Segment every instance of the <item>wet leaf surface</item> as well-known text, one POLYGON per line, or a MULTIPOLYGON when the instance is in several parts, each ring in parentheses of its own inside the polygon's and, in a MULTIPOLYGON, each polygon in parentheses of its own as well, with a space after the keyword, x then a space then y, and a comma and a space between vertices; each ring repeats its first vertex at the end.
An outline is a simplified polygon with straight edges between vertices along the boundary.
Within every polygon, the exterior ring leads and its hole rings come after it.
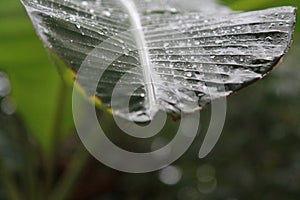
POLYGON ((133 121, 150 121, 158 110, 164 110, 177 116, 182 112, 189 113, 201 108, 215 99, 227 96, 247 85, 265 76, 287 51, 291 43, 295 20, 295 7, 281 7, 259 11, 241 13, 231 11, 212 2, 207 4, 199 2, 182 3, 178 1, 173 1, 169 4, 163 4, 159 1, 101 0, 80 1, 76 0, 63 1, 39 0, 31 1, 23 0, 26 9, 35 27, 38 34, 48 48, 54 50, 76 73, 83 64, 86 68, 78 81, 88 95, 99 97, 107 108, 111 107, 111 99, 114 88, 117 83, 124 91, 119 94, 114 111, 117 115, 133 121), (130 98, 129 114, 127 110, 126 98, 130 98), (96 93, 91 89, 96 82, 97 86, 96 93), (137 89, 131 93, 127 92, 133 87, 137 89), (99 73, 103 73, 100 79, 99 73))

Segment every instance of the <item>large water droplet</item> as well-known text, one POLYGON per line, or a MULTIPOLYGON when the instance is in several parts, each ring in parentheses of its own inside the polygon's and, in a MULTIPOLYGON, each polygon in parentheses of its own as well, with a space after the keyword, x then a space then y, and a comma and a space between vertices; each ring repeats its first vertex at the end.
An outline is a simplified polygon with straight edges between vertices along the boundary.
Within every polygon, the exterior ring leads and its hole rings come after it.
POLYGON ((188 77, 192 77, 192 72, 187 72, 184 74, 188 77))
POLYGON ((102 4, 102 0, 95 0, 95 5, 99 5, 98 6, 102 4))
POLYGON ((88 6, 88 2, 87 1, 83 1, 80 3, 84 6, 88 6))
POLYGON ((170 13, 174 14, 178 12, 176 8, 171 8, 169 9, 170 13))
POLYGON ((108 17, 112 16, 111 15, 111 13, 109 11, 105 10, 103 12, 102 10, 102 15, 108 17))
POLYGON ((267 42, 268 41, 273 41, 273 38, 270 36, 269 36, 265 38, 267 42))
POLYGON ((163 45, 165 48, 169 46, 170 44, 167 42, 166 41, 163 45))
POLYGON ((92 15, 94 13, 94 9, 90 9, 89 11, 92 15))
POLYGON ((175 52, 172 50, 167 50, 166 53, 169 54, 173 54, 175 52))
POLYGON ((75 22, 77 21, 75 16, 74 15, 70 15, 69 18, 70 21, 75 22))

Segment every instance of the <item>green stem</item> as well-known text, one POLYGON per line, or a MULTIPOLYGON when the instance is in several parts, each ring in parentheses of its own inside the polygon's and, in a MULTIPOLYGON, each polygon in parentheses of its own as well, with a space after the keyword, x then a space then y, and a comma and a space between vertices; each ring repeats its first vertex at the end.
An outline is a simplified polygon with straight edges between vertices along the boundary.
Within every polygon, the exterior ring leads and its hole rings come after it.
POLYGON ((4 188, 5 186, 6 191, 9 196, 9 199, 14 200, 22 200, 20 193, 11 173, 4 165, 4 164, 1 160, 0 162, 0 175, 4 188))
POLYGON ((30 142, 28 137, 28 133, 21 119, 16 115, 15 120, 17 124, 18 129, 18 135, 20 135, 20 143, 23 154, 24 169, 23 178, 23 182, 25 189, 26 187, 26 192, 28 192, 28 199, 32 200, 36 200, 37 198, 37 188, 37 178, 35 173, 36 165, 36 159, 34 155, 35 155, 33 147, 30 142))
POLYGON ((27 187, 26 191, 28 192, 28 196, 30 200, 36 200, 38 195, 37 196, 37 192, 40 191, 37 189, 37 185, 36 170, 35 172, 36 167, 36 163, 33 157, 34 152, 30 149, 30 143, 27 142, 29 141, 25 141, 26 144, 24 144, 25 148, 24 147, 24 151, 27 151, 23 154, 28 155, 24 157, 25 163, 25 169, 26 173, 24 175, 24 182, 26 189, 27 187))
POLYGON ((30 144, 28 137, 28 133, 23 123, 18 114, 14 114, 10 119, 14 128, 8 128, 9 136, 10 146, 14 147, 15 149, 22 159, 21 163, 23 164, 21 171, 17 171, 20 178, 20 189, 17 183, 12 172, 10 171, 9 167, 5 165, 4 161, 0 162, 0 177, 3 181, 3 184, 6 188, 6 192, 10 195, 10 199, 21 199, 36 200, 36 193, 35 191, 37 183, 35 171, 36 165, 33 148, 30 144))
POLYGON ((49 199, 52 200, 65 200, 70 194, 83 169, 88 160, 89 156, 89 154, 85 148, 84 147, 80 147, 74 155, 71 160, 70 166, 67 171, 62 178, 62 179, 54 190, 49 199))
MULTIPOLYGON (((84 147, 80 147, 71 159, 69 167, 65 174, 64 173, 48 199, 53 200, 63 200, 67 199, 71 192, 84 167, 87 162, 89 157, 89 153, 85 149, 84 147)), ((65 90, 67 86, 65 82, 61 91, 59 100, 60 106, 57 107, 56 120, 54 131, 54 138, 56 141, 53 141, 54 149, 56 149, 57 140, 59 138, 60 134, 59 134, 63 119, 60 111, 64 108, 65 104, 66 93, 65 90)), ((57 68, 61 75, 65 75, 65 64, 50 50, 48 55, 53 63, 57 68)), ((49 169, 49 175, 48 186, 53 181, 49 178, 52 177, 51 171, 53 175, 53 164, 56 152, 51 154, 50 158, 51 164, 49 169)), ((110 115, 110 117, 106 124, 110 126, 113 118, 110 115)), ((62 77, 63 79, 66 77, 62 77)))
MULTIPOLYGON (((89 157, 90 157, 89 152, 84 148, 86 147, 79 147, 78 151, 74 155, 71 160, 69 169, 68 170, 62 178, 60 182, 55 189, 52 194, 50 200, 63 200, 68 199, 68 198, 74 187, 76 182, 80 176, 81 172, 82 173, 83 169, 87 162, 89 157)), ((105 124, 103 128, 106 130, 111 127, 112 123, 114 122, 113 117, 109 114, 104 112, 104 114, 100 117, 104 120, 103 124, 105 124)))
POLYGON ((54 121, 50 144, 51 144, 50 151, 45 157, 46 159, 45 164, 46 162, 46 176, 45 189, 45 191, 47 195, 50 191, 54 180, 55 172, 55 165, 57 156, 57 152, 58 144, 59 143, 62 132, 62 127, 64 114, 63 111, 66 105, 67 91, 67 85, 63 82, 65 81, 60 81, 61 83, 58 99, 57 104, 54 121))

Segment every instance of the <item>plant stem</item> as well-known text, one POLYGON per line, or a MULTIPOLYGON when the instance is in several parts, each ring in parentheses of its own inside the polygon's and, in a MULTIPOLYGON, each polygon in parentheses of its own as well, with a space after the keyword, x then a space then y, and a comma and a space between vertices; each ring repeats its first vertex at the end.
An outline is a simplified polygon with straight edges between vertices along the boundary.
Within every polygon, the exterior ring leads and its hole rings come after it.
MULTIPOLYGON (((60 182, 54 190, 49 200, 63 200, 68 199, 69 196, 72 191, 73 187, 74 189, 75 184, 83 170, 90 156, 89 152, 86 150, 84 146, 81 146, 73 156, 71 160, 70 167, 66 173, 65 173, 60 182)), ((112 116, 108 113, 104 112, 101 117, 103 120, 104 127, 101 127, 105 130, 106 130, 111 127, 111 126, 114 121, 112 116)))
POLYGON ((4 165, 4 164, 1 160, 0 162, 0 175, 3 185, 6 189, 7 194, 9 195, 9 199, 14 200, 22 200, 20 193, 11 173, 4 165))
POLYGON ((31 145, 28 137, 28 133, 22 121, 17 114, 16 116, 15 114, 15 119, 18 129, 18 135, 20 139, 19 144, 20 142, 21 149, 23 153, 24 170, 23 177, 23 183, 25 188, 28 193, 28 199, 31 200, 36 200, 37 198, 37 187, 37 181, 35 172, 36 168, 36 159, 35 159, 33 146, 31 145))
POLYGON ((52 200, 63 200, 67 199, 67 198, 71 192, 74 186, 76 181, 79 177, 89 157, 89 153, 87 151, 84 147, 80 147, 77 151, 73 156, 71 160, 70 166, 67 171, 62 178, 62 180, 57 186, 54 190, 49 199, 52 200))
MULTIPOLYGON (((14 179, 14 174, 9 168, 4 161, 0 159, 0 177, 3 181, 3 185, 6 187, 6 191, 10 198, 11 199, 21 199, 36 200, 36 195, 35 188, 37 184, 36 175, 35 173, 36 165, 33 148, 30 144, 28 137, 28 133, 26 128, 23 123, 19 115, 16 112, 13 116, 9 117, 7 125, 7 131, 9 134, 8 140, 9 144, 13 149, 9 151, 13 151, 20 156, 22 165, 19 170, 14 173, 21 179, 14 179), (18 180, 20 180, 20 186, 18 186, 18 180)), ((2 119, 6 125, 6 121, 1 118, 0 121, 2 121, 2 119)))
POLYGON ((45 160, 46 166, 46 176, 45 189, 45 191, 47 195, 50 191, 54 180, 55 172, 55 165, 57 156, 57 152, 58 144, 60 140, 62 133, 62 127, 64 115, 63 111, 66 105, 67 91, 68 86, 61 79, 60 84, 61 82, 60 90, 58 96, 57 104, 53 126, 53 130, 52 130, 50 151, 46 157, 46 162, 45 160))

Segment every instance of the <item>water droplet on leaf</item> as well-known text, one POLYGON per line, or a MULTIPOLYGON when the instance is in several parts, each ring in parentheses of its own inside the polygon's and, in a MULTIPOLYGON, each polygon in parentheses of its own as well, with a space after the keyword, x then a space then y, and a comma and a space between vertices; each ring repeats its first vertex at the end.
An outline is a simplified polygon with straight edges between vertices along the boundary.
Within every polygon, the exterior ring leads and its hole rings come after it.
POLYGON ((265 38, 267 42, 268 41, 272 41, 274 39, 270 36, 269 36, 265 38))
POLYGON ((88 4, 88 2, 87 1, 83 1, 80 3, 84 6, 87 6, 88 4))
POLYGON ((110 17, 111 15, 111 13, 109 11, 105 10, 106 11, 102 11, 102 15, 107 16, 105 17, 110 17))
POLYGON ((192 77, 192 73, 191 72, 187 72, 184 74, 188 77, 192 77))

